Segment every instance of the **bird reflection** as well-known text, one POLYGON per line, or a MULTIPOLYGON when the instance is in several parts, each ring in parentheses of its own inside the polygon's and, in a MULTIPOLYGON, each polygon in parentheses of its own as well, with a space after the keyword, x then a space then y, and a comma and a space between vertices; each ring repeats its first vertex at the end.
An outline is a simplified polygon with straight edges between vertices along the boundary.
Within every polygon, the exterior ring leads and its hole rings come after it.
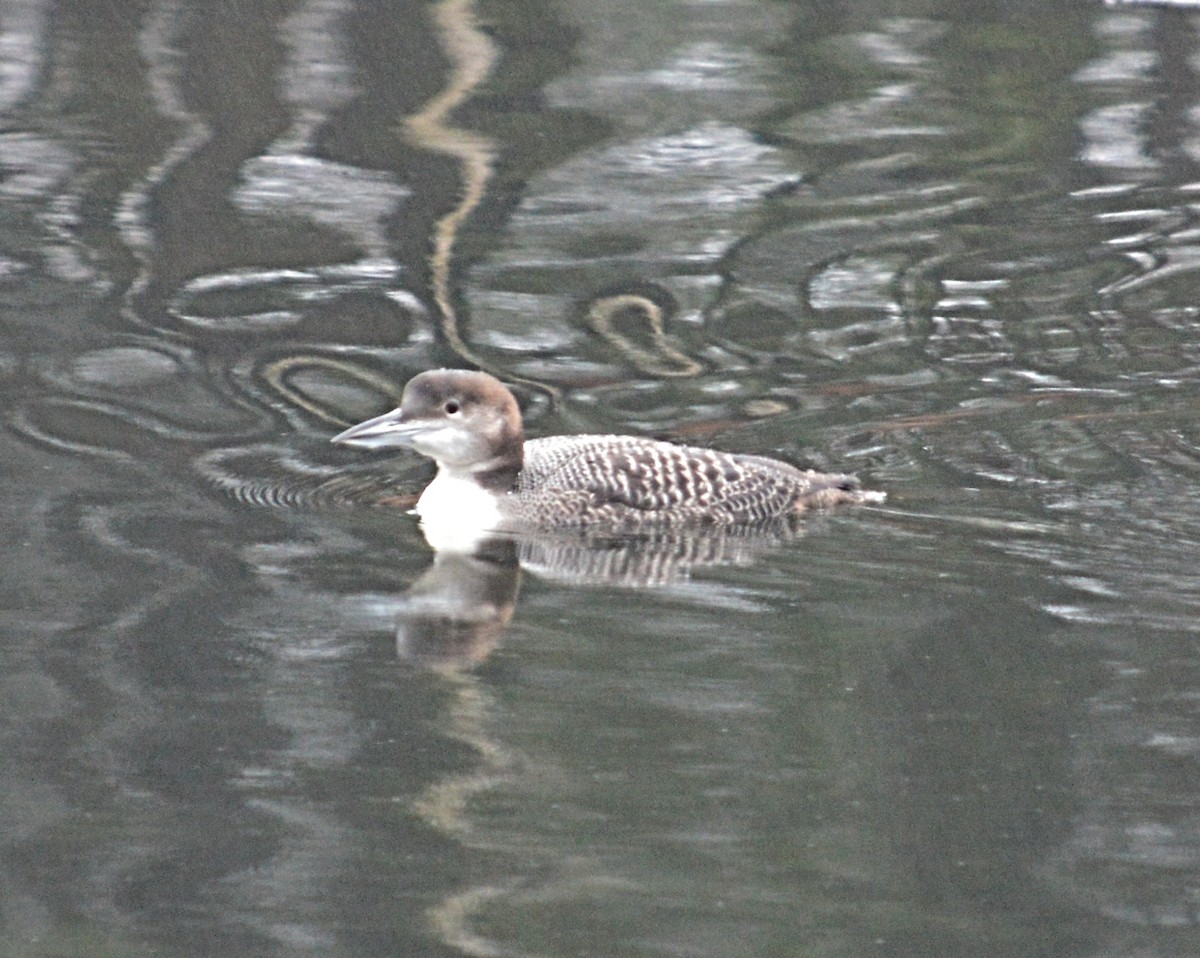
POLYGON ((397 627, 397 651, 400 657, 434 665, 471 665, 484 660, 496 645, 512 617, 519 591, 521 573, 515 543, 500 537, 481 542, 473 552, 442 551, 436 553, 430 567, 408 588, 400 609, 397 627))
POLYGON ((397 626, 397 651, 400 657, 434 667, 469 667, 485 660, 498 643, 513 615, 520 589, 522 569, 546 580, 577 586, 632 588, 659 588, 687 580, 698 568, 749 564, 766 551, 803 535, 803 524, 794 520, 756 526, 699 528, 619 536, 592 534, 578 531, 516 535, 494 535, 477 543, 471 551, 435 550, 431 566, 407 589, 399 608, 397 626))
POLYGON ((803 527, 799 520, 791 519, 753 525, 699 527, 684 529, 663 529, 636 535, 615 535, 590 533, 550 533, 521 537, 516 544, 521 566, 542 578, 567 584, 637 588, 662 587, 688 579, 694 571, 707 567, 749 564, 765 551, 800 537, 803 527))

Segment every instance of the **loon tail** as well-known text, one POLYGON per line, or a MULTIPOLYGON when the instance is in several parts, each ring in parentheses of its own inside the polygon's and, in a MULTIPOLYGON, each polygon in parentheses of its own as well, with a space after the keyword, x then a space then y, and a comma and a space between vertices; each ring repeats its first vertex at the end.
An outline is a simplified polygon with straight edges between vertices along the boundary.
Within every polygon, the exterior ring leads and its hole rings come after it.
POLYGON ((813 509, 823 509, 845 504, 859 505, 864 504, 879 504, 886 500, 886 492, 862 489, 860 482, 855 476, 840 474, 827 474, 810 471, 805 475, 809 482, 808 488, 798 495, 794 508, 795 512, 803 512, 813 509))

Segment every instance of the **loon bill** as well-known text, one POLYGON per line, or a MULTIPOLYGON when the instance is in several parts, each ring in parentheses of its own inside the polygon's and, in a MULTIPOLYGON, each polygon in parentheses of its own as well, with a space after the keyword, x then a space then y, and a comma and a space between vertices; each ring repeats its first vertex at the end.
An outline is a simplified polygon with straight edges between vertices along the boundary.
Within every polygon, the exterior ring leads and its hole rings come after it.
POLYGON ((728 453, 637 437, 604 435, 572 435, 525 440, 520 410, 511 391, 489 373, 444 369, 421 372, 407 383, 398 409, 354 426, 334 437, 331 442, 371 449, 408 447, 437 462, 437 474, 418 499, 416 510, 425 523, 451 521, 497 531, 541 530, 581 528, 627 531, 684 526, 758 524, 782 519, 820 507, 883 502, 885 493, 862 489, 854 476, 807 471, 769 457, 728 453))

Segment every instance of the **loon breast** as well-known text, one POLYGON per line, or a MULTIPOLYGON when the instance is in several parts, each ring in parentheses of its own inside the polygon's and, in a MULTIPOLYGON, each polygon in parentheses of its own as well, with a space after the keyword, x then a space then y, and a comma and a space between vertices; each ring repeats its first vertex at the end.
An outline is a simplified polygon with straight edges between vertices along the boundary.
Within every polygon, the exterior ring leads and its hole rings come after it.
POLYGON ((423 521, 432 521, 434 513, 470 511, 496 529, 597 527, 627 530, 676 525, 753 524, 787 517, 815 508, 883 501, 884 493, 862 490, 854 476, 807 471, 768 457, 728 453, 629 436, 575 435, 525 440, 519 409, 511 392, 493 376, 476 372, 437 370, 420 374, 407 383, 399 409, 345 430, 332 441, 371 448, 408 446, 436 461, 439 472, 417 504, 423 521))

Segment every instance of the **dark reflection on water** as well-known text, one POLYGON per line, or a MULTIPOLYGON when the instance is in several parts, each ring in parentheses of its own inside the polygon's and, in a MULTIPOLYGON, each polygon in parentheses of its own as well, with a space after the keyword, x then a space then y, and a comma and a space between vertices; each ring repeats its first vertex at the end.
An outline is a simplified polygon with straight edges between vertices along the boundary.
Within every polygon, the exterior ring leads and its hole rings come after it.
POLYGON ((618 954, 1193 955, 1200 912, 1200 723, 1196 708, 1200 322, 1196 308, 1199 13, 1177 5, 816 4, 751 0, 391 4, 328 0, 251 4, 14 0, 0 7, 0 396, 3 408, 4 645, 0 682, 0 952, 18 954, 614 955, 618 954), (514 542, 481 556, 431 556, 404 505, 428 475, 421 462, 364 463, 327 443, 339 425, 385 409, 414 370, 475 360, 517 385, 534 435, 583 429, 667 436, 857 473, 889 493, 888 508, 815 516, 786 541, 703 540, 650 552, 611 542, 514 542))

